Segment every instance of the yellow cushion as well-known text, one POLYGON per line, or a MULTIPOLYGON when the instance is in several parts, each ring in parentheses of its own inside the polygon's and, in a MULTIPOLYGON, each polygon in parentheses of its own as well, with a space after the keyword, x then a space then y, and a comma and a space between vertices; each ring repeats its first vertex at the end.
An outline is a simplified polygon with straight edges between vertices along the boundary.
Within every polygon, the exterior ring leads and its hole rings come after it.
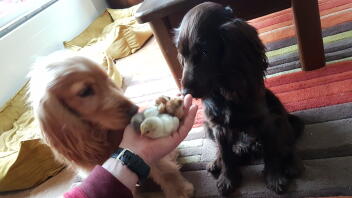
POLYGON ((27 108, 25 98, 26 91, 23 87, 17 94, 2 107, 0 109, 0 136, 2 132, 10 130, 13 126, 14 121, 18 119, 26 110, 27 108))
POLYGON ((138 9, 141 5, 142 4, 138 4, 136 5, 131 7, 127 9, 112 9, 108 8, 107 10, 110 14, 112 18, 114 21, 119 20, 123 20, 130 17, 134 17, 134 15, 138 9))
POLYGON ((63 45, 67 48, 78 50, 83 47, 87 45, 89 45, 90 42, 94 42, 94 38, 99 38, 105 26, 110 24, 114 21, 113 20, 110 15, 106 10, 105 12, 94 21, 81 33, 76 37, 70 41, 65 41, 63 45))
POLYGON ((54 157, 49 147, 41 142, 41 135, 39 130, 38 123, 34 120, 32 112, 26 103, 26 96, 27 86, 26 86, 20 90, 17 95, 1 109, 0 114, 0 167, 0 192, 24 189, 37 185, 41 183, 50 177, 55 175, 64 168, 64 165, 57 162, 54 157))
POLYGON ((148 24, 139 24, 133 16, 140 5, 137 5, 126 9, 108 9, 80 34, 70 41, 64 42, 65 48, 78 51, 89 56, 102 65, 114 76, 113 78, 117 85, 121 87, 122 85, 122 77, 114 64, 114 60, 125 57, 135 52, 142 47, 145 42, 152 36, 152 31, 148 24))

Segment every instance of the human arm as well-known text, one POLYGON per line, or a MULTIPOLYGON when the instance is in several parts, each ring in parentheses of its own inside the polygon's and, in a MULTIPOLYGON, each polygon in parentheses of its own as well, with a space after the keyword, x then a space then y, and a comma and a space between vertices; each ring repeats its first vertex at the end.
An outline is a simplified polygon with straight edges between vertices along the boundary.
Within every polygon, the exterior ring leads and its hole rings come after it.
MULTIPOLYGON (((106 193, 110 191, 114 197, 119 197, 128 198, 132 197, 132 193, 135 189, 138 179, 137 175, 126 166, 122 165, 121 160, 110 158, 101 166, 96 166, 87 179, 83 181, 83 184, 73 189, 69 192, 65 194, 65 198, 83 198, 90 197, 88 198, 101 197, 108 197, 110 196, 101 194, 106 193)), ((188 94, 184 99, 184 105, 185 117, 177 132, 174 132, 171 136, 158 139, 152 139, 142 136, 135 132, 131 126, 129 126, 125 129, 123 138, 120 144, 120 148, 126 148, 139 156, 149 165, 162 158, 176 148, 179 144, 187 135, 193 125, 198 106, 192 104, 192 97, 188 94)))
MULTIPOLYGON (((130 150, 144 160, 148 165, 152 164, 160 159, 169 153, 176 148, 187 135, 192 128, 197 110, 198 109, 196 105, 192 105, 192 99, 191 95, 187 95, 184 99, 184 110, 185 116, 183 120, 180 125, 179 129, 170 136, 162 138, 157 139, 153 139, 140 135, 134 131, 133 127, 129 125, 125 130, 123 138, 120 144, 120 148, 124 148, 130 150)), ((117 176, 121 182, 125 184, 133 191, 138 181, 138 177, 121 177, 117 176)), ((113 159, 108 163, 116 163, 113 159)))

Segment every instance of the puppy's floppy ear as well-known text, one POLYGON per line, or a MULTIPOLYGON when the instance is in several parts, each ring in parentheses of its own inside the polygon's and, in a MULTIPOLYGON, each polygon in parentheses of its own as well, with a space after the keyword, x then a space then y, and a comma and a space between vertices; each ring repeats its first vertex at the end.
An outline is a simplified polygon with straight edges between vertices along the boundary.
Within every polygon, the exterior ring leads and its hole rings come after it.
POLYGON ((236 55, 236 61, 239 61, 243 63, 249 63, 258 67, 259 64, 259 72, 263 75, 268 66, 266 57, 265 52, 265 47, 258 36, 256 29, 248 24, 244 21, 240 19, 233 19, 221 25, 219 29, 221 38, 223 41, 225 48, 225 58, 227 54, 227 57, 233 59, 236 55))
POLYGON ((72 112, 52 93, 48 92, 40 101, 37 111, 37 116, 45 139, 54 150, 54 152, 59 161, 63 161, 68 160, 82 167, 93 168, 89 166, 94 162, 99 162, 105 160, 106 151, 104 149, 108 148, 106 144, 106 134, 95 131, 91 129, 92 127, 79 118, 80 117, 72 112))

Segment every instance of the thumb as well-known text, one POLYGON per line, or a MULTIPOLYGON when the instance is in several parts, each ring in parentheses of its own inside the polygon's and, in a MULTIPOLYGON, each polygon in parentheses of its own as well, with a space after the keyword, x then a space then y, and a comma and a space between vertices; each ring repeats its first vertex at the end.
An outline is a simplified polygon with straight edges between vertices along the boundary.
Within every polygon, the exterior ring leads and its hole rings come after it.
POLYGON ((190 108, 187 115, 186 116, 183 123, 180 127, 178 131, 174 133, 170 136, 172 138, 172 142, 175 142, 176 146, 177 145, 182 141, 183 141, 188 134, 192 127, 194 123, 195 118, 198 108, 198 106, 193 104, 190 108))

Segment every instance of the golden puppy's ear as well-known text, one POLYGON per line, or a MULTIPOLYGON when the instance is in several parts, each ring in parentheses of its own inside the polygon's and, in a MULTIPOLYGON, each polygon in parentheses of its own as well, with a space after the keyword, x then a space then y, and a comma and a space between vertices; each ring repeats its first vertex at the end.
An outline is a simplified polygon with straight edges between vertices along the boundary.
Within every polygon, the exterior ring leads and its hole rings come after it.
POLYGON ((107 134, 93 129, 89 124, 82 120, 81 120, 79 116, 72 112, 54 95, 50 93, 48 93, 40 100, 37 112, 38 119, 44 136, 46 141, 53 149, 57 157, 60 161, 68 161, 81 167, 89 169, 95 166, 94 165, 102 163, 107 157, 106 151, 109 146, 106 140, 107 138, 107 134), (66 157, 66 160, 62 159, 66 157))
POLYGON ((75 129, 85 130, 84 124, 71 113, 67 110, 65 106, 52 94, 48 93, 40 100, 39 105, 37 111, 39 123, 46 141, 50 145, 61 154, 68 158, 74 159, 75 157, 71 152, 75 151, 76 144, 80 141, 75 133, 78 133, 78 131, 74 132, 75 129))

